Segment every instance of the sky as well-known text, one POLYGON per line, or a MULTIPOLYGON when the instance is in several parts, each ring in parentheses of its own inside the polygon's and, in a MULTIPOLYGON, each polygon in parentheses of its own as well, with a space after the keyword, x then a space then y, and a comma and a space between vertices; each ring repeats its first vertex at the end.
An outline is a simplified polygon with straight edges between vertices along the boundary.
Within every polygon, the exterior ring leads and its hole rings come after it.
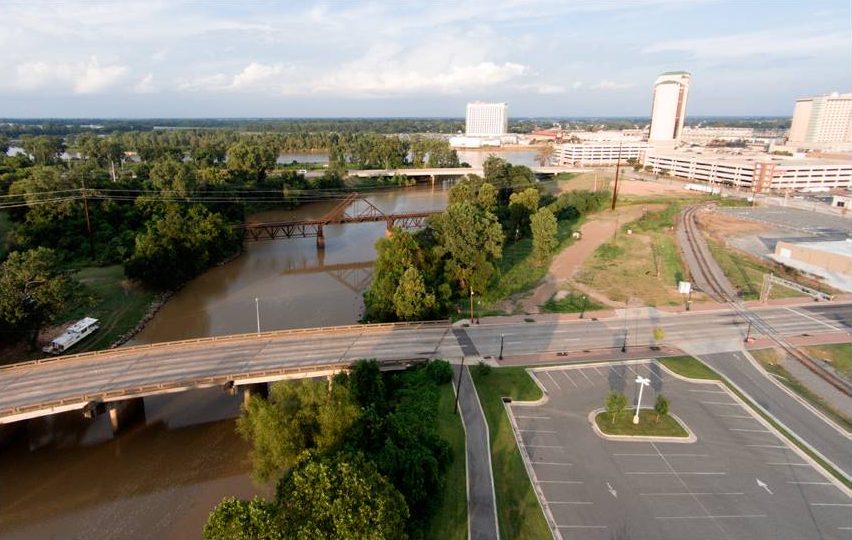
POLYGON ((852 2, 848 0, 587 0, 346 1, 180 0, 110 1, 0 0, 0 117, 122 117, 462 117, 467 101, 507 101, 511 117, 547 116, 649 116, 653 81, 663 71, 684 70, 692 73, 688 115, 791 115, 795 98, 852 90, 852 2))

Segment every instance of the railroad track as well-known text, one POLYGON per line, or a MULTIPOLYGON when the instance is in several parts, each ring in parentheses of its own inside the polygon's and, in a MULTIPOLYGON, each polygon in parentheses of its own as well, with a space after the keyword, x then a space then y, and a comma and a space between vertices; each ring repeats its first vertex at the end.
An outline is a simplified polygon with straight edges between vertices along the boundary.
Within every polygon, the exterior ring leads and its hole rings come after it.
POLYGON ((696 216, 699 211, 713 205, 698 205, 688 207, 680 216, 686 242, 685 248, 690 252, 691 258, 696 264, 688 268, 694 283, 702 284, 700 289, 716 301, 726 304, 757 331, 767 337, 783 350, 821 378, 845 394, 852 397, 852 383, 839 376, 791 344, 769 324, 757 315, 746 308, 728 285, 727 280, 711 255, 698 227, 696 216))

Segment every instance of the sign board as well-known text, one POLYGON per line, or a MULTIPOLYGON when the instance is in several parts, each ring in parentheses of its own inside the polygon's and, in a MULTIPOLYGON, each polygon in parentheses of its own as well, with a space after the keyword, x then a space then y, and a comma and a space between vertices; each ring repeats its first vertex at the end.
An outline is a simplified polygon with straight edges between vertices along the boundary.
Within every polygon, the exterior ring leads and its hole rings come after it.
POLYGON ((689 294, 691 290, 691 282, 681 281, 679 281, 678 286, 678 290, 679 294, 689 294))

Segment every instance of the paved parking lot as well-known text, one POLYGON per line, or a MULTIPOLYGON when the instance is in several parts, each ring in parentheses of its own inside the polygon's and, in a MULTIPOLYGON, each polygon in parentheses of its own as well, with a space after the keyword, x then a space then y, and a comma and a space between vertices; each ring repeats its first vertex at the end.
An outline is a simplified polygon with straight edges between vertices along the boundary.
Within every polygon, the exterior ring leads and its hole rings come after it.
POLYGON ((852 539, 852 498, 821 474, 719 385, 688 382, 678 379, 650 360, 634 362, 536 369, 532 372, 549 395, 547 402, 538 406, 515 402, 509 406, 516 435, 526 455, 535 487, 557 538, 610 539, 852 539), (681 418, 697 436, 697 443, 618 441, 606 440, 594 434, 588 420, 589 411, 602 407, 610 389, 625 391, 631 404, 635 402, 637 373, 652 379, 643 396, 643 406, 652 406, 657 393, 664 393, 671 402, 671 412, 681 418))

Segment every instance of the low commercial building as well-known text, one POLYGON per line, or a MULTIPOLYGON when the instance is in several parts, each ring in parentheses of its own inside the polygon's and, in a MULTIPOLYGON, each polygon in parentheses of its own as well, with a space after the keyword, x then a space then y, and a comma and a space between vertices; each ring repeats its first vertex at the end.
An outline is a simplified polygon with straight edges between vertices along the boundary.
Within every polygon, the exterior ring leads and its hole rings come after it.
POLYGON ((555 145, 552 160, 553 165, 574 166, 591 166, 614 165, 620 159, 623 164, 629 159, 640 160, 641 156, 651 147, 647 142, 625 141, 618 142, 611 141, 607 142, 569 143, 555 145))
POLYGON ((783 264, 822 278, 834 287, 848 291, 852 291, 852 239, 837 241, 811 242, 795 242, 778 241, 772 258, 783 264))
POLYGON ((772 190, 812 192, 852 188, 852 161, 842 161, 811 159, 789 159, 765 155, 752 155, 713 154, 648 150, 642 160, 643 165, 656 174, 668 174, 691 181, 699 181, 730 186, 760 192, 772 190))

